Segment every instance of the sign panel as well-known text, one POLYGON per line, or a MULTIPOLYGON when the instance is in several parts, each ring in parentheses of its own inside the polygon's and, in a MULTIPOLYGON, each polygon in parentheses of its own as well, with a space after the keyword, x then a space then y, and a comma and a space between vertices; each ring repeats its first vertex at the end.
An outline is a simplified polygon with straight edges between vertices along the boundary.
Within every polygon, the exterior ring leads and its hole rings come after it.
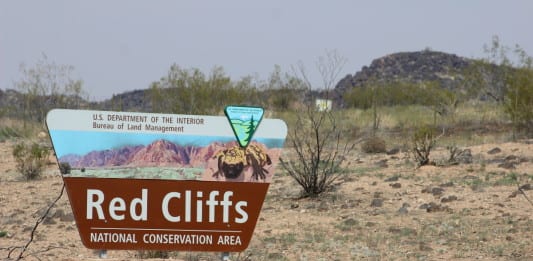
POLYGON ((47 115, 47 124, 69 197, 82 242, 87 247, 93 249, 144 249, 237 252, 245 250, 252 236, 259 214, 282 149, 287 130, 286 124, 282 120, 248 118, 248 126, 253 126, 256 131, 248 131, 247 144, 235 139, 237 134, 227 117, 186 115, 56 109, 47 115))

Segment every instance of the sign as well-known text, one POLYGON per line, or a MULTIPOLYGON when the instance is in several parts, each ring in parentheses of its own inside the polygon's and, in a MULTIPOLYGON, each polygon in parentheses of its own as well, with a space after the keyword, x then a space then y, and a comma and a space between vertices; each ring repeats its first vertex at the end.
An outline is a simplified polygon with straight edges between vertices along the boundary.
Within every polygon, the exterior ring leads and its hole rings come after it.
POLYGON ((225 109, 226 116, 230 122, 232 128, 239 143, 240 147, 246 147, 249 143, 253 135, 263 116, 264 111, 263 108, 255 107, 229 106, 228 105, 225 109))
POLYGON ((332 107, 332 100, 326 99, 316 99, 315 102, 315 104, 317 111, 323 112, 324 111, 331 111, 332 107))
POLYGON ((47 124, 82 242, 89 249, 146 249, 192 251, 240 252, 246 249, 250 241, 265 197, 282 149, 287 130, 286 124, 278 119, 262 119, 262 109, 253 107, 228 107, 225 114, 229 117, 209 116, 56 109, 47 114, 47 124), (239 110, 243 113, 240 122, 235 119, 239 110))

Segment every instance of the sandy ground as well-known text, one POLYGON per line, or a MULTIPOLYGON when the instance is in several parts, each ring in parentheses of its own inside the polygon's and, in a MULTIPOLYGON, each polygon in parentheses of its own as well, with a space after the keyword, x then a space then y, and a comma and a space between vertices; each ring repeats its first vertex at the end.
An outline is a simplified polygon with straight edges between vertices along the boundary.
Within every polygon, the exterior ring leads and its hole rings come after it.
MULTIPOLYGON (((526 198, 533 200, 533 147, 531 140, 514 143, 488 144, 470 147, 471 157, 458 165, 445 166, 441 165, 416 168, 408 161, 406 153, 369 155, 357 151, 349 156, 345 176, 337 182, 334 189, 318 199, 298 199, 300 188, 292 179, 279 171, 273 179, 250 245, 244 253, 232 253, 231 260, 500 260, 533 260, 533 206, 526 198), (525 195, 519 192, 520 185, 525 195)), ((30 237, 37 220, 59 195, 63 184, 56 165, 50 164, 41 179, 25 182, 16 171, 11 152, 12 142, 0 143, 0 232, 5 232, 0 239, 0 259, 15 260, 30 237)), ((24 260, 98 260, 98 253, 82 246, 68 200, 65 193, 34 233, 33 241, 24 254, 24 260)), ((169 258, 179 260, 220 260, 220 253, 172 252, 169 258)), ((140 251, 108 251, 107 260, 141 259, 140 251)), ((446 148, 438 148, 431 156, 436 163, 444 163, 447 157, 446 148)))

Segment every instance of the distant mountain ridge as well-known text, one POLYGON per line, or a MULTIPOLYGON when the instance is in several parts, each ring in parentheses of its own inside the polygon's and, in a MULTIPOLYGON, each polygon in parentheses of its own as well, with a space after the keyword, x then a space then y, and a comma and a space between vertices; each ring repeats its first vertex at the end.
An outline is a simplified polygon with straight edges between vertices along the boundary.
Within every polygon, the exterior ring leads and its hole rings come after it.
MULTIPOLYGON (((442 52, 427 50, 422 51, 408 52, 401 52, 395 53, 378 58, 372 61, 370 65, 364 66, 353 74, 348 74, 337 83, 333 91, 336 102, 342 102, 342 95, 351 89, 363 86, 371 80, 388 81, 406 81, 410 82, 431 81, 439 81, 444 88, 454 89, 460 86, 463 77, 462 71, 470 65, 473 60, 452 54, 442 52)), ((150 93, 150 89, 136 90, 114 95, 109 99, 99 102, 78 102, 82 108, 87 108, 104 110, 152 112, 152 105, 150 93)), ((15 90, 0 90, 0 108, 7 111, 0 111, 5 115, 9 115, 9 111, 15 113, 22 110, 23 99, 21 94, 15 90)))
POLYGON ((161 139, 153 142, 147 145, 124 146, 120 148, 97 151, 93 151, 83 155, 68 154, 59 158, 59 162, 65 162, 75 168, 81 168, 85 167, 90 168, 122 166, 134 167, 137 166, 163 166, 194 167, 204 164, 215 152, 224 147, 224 144, 214 143, 206 147, 184 146, 178 145, 167 140, 161 139))
MULTIPOLYGON (((74 168, 101 168, 124 167, 149 167, 151 166, 204 168, 209 160, 218 152, 238 145, 237 141, 233 141, 225 143, 215 142, 203 147, 195 146, 183 146, 164 139, 158 139, 147 145, 128 145, 118 148, 92 151, 84 155, 68 154, 60 157, 58 161, 62 163, 67 163, 74 168)), ((265 148, 265 152, 270 155, 278 155, 281 148, 265 148)), ((250 144, 260 144, 254 141, 250 144)), ((264 148, 264 145, 259 146, 264 148)))

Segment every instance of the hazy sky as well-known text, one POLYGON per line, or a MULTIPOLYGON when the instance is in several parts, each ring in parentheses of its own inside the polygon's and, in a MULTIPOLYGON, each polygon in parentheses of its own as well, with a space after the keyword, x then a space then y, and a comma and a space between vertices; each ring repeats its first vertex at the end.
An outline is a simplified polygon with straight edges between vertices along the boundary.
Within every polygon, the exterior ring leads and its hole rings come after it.
POLYGON ((82 79, 91 99, 100 100, 125 91, 148 88, 149 84, 166 75, 171 65, 175 63, 184 68, 198 68, 207 73, 216 65, 223 67, 228 75, 237 80, 244 76, 257 74, 261 79, 266 79, 277 63, 285 71, 301 60, 306 66, 309 74, 316 74, 313 63, 328 50, 337 50, 339 54, 348 59, 341 76, 358 71, 374 59, 391 53, 403 51, 418 51, 428 47, 434 50, 453 53, 467 57, 484 57, 483 44, 489 44, 493 35, 498 35, 503 43, 510 46, 519 44, 531 55, 533 51, 533 1, 450 0, 446 1, 315 1, 309 0, 225 1, 158 1, 95 0, 87 1, 22 1, 0 1, 0 89, 14 88, 14 82, 20 79, 20 64, 33 65, 45 54, 55 63, 75 66, 74 77, 82 79))

